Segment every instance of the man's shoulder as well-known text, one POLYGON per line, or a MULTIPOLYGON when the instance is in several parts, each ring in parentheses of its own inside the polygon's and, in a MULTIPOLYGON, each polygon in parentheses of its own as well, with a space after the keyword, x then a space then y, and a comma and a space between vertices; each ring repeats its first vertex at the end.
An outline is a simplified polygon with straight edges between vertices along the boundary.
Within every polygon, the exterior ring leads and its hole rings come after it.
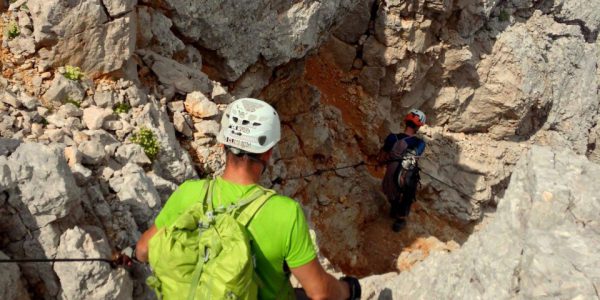
POLYGON ((265 203, 265 207, 268 207, 276 209, 287 210, 295 210, 301 207, 299 203, 293 199, 289 197, 279 194, 274 194, 274 195, 270 197, 268 201, 265 203))

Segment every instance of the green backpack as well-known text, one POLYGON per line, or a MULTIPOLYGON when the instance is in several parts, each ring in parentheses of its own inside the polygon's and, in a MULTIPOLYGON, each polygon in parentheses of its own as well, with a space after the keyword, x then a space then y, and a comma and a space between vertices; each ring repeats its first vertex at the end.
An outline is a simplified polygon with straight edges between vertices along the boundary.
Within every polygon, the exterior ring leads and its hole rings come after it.
POLYGON ((172 225, 160 229, 149 242, 149 262, 155 274, 147 279, 147 284, 154 289, 159 299, 203 299, 257 299, 259 280, 254 269, 254 258, 251 252, 250 237, 246 226, 261 207, 275 192, 261 187, 253 190, 250 195, 227 207, 213 208, 212 198, 214 181, 204 181, 201 193, 203 200, 193 206, 176 219, 172 225))

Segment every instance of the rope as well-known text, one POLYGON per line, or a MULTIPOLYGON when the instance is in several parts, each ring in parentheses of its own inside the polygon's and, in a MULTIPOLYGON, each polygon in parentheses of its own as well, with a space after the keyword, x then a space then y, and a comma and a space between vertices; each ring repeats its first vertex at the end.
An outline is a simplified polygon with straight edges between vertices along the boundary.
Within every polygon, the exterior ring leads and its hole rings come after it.
POLYGON ((469 195, 463 192, 456 187, 445 182, 426 172, 421 169, 420 168, 420 172, 428 176, 436 181, 441 183, 452 189, 461 195, 472 200, 478 201, 481 199, 476 199, 469 195))
POLYGON ((35 258, 37 259, 0 259, 0 263, 21 263, 44 262, 74 262, 95 261, 106 262, 111 264, 115 262, 114 261, 109 259, 99 258, 65 258, 43 259, 39 259, 35 258))
MULTIPOLYGON (((362 165, 369 166, 381 166, 378 164, 369 164, 364 161, 358 162, 360 163, 335 168, 323 169, 318 169, 314 172, 304 175, 297 176, 284 178, 279 177, 272 181, 272 184, 280 184, 284 181, 289 180, 293 180, 307 178, 313 176, 318 176, 324 173, 329 172, 341 170, 351 168, 355 168, 362 165)), ((467 198, 472 200, 479 201, 479 199, 476 199, 469 195, 463 192, 458 188, 441 180, 430 174, 426 172, 419 168, 419 172, 424 174, 436 181, 452 189, 461 195, 467 198)))
POLYGON ((376 164, 368 164, 363 161, 360 162, 352 165, 349 165, 340 167, 325 169, 318 169, 314 172, 304 175, 297 176, 293 177, 289 177, 283 178, 279 177, 272 181, 272 184, 279 184, 287 180, 293 180, 307 178, 313 176, 318 176, 322 174, 327 172, 331 172, 345 169, 354 168, 361 166, 361 165, 376 166, 376 164))

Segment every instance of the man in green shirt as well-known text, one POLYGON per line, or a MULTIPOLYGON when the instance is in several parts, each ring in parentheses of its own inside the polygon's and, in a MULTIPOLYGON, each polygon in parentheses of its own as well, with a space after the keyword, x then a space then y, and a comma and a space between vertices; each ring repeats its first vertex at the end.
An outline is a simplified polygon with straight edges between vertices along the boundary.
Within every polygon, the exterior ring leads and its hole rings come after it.
MULTIPOLYGON (((293 290, 289 281, 289 273, 293 274, 302 285, 308 297, 312 299, 360 299, 360 286, 355 278, 345 277, 340 282, 323 270, 318 260, 308 229, 307 221, 298 202, 282 195, 275 195, 268 200, 256 214, 247 227, 253 241, 252 250, 256 258, 256 272, 261 282, 258 295, 259 299, 286 299, 293 298, 293 290)), ((215 207, 234 203, 253 190, 259 188, 257 184, 272 154, 273 148, 280 139, 280 122, 277 112, 268 104, 257 99, 243 98, 230 104, 224 114, 218 139, 226 148, 226 167, 223 175, 215 179, 212 201, 215 207)), ((184 183, 175 191, 157 217, 153 226, 143 234, 136 248, 137 260, 148 261, 148 242, 159 229, 170 225, 193 204, 198 201, 198 192, 207 181, 193 180, 184 183)))

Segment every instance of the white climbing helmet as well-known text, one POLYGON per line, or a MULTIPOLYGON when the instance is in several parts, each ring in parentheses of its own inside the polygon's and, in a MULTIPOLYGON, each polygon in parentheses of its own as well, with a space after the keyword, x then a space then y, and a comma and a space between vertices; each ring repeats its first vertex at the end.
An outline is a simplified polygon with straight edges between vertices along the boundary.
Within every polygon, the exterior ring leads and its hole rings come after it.
POLYGON ((423 126, 426 122, 426 118, 425 114, 421 111, 417 109, 411 109, 409 113, 405 116, 404 122, 410 121, 419 127, 423 126))
POLYGON ((250 98, 241 98, 229 104, 225 111, 221 121, 221 128, 217 138, 218 142, 231 147, 250 153, 263 153, 269 150, 280 140, 281 136, 280 122, 278 114, 274 108, 267 103, 261 100, 250 98))

